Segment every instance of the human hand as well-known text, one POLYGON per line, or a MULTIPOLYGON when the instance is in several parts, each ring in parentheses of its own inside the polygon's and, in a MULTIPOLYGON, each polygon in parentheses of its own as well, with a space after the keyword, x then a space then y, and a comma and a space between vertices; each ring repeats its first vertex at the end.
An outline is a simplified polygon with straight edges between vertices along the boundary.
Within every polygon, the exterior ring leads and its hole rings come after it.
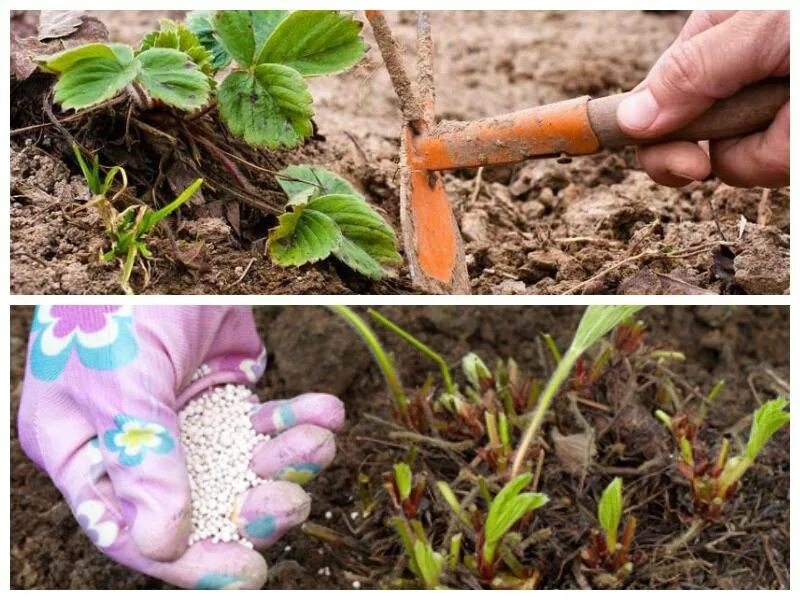
MULTIPOLYGON (((790 66, 789 43, 789 11, 695 11, 690 16, 676 40, 658 60, 647 76, 617 108, 617 121, 624 132, 643 141, 679 129, 710 108, 715 101, 732 95, 744 86, 771 77, 788 75, 790 66)), ((711 142, 707 149, 694 142, 677 141, 638 147, 640 164, 657 183, 679 188, 693 180, 703 180, 712 173, 730 185, 745 187, 781 187, 789 184, 789 102, 779 110, 771 125, 765 131, 742 137, 711 142)))
MULTIPOLYGON (((251 385, 263 374, 267 355, 256 331, 249 307, 162 307, 44 306, 37 308, 29 343, 28 363, 19 414, 19 440, 27 455, 51 476, 87 534, 102 551, 119 563, 181 587, 261 587, 266 579, 266 564, 261 554, 237 542, 215 543, 207 539, 188 545, 192 527, 189 480, 180 440, 178 410, 206 389, 231 383, 251 385)), ((254 448, 251 468, 265 481, 239 497, 230 511, 241 536, 258 548, 267 546, 308 517, 310 498, 293 480, 299 464, 312 475, 329 465, 335 454, 333 432, 343 424, 343 406, 337 398, 324 394, 305 394, 286 402, 268 402, 253 410, 251 421, 257 432, 274 436, 254 448)))

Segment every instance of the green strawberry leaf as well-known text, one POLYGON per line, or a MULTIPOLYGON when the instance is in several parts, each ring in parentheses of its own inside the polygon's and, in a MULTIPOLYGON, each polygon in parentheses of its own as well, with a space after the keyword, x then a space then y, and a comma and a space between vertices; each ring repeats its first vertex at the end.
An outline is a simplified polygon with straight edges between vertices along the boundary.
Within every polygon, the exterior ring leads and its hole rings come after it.
POLYGON ((278 183, 289 198, 288 205, 305 204, 312 198, 330 194, 341 194, 361 197, 360 193, 346 180, 338 175, 322 167, 306 165, 292 165, 279 172, 277 179, 278 183))
POLYGON ((220 43, 239 65, 246 68, 252 65, 256 48, 253 21, 248 11, 219 10, 213 15, 213 24, 220 43))
POLYGON ((313 263, 328 257, 333 250, 341 243, 342 235, 334 221, 324 214, 298 206, 291 212, 287 212, 280 216, 278 226, 270 232, 267 243, 271 259, 276 263, 282 266, 298 266, 308 263, 313 263))
POLYGON ((353 19, 350 15, 341 14, 337 11, 307 10, 293 12, 278 24, 255 59, 256 64, 269 63, 278 63, 292 67, 304 76, 312 76, 328 74, 344 71, 360 61, 365 52, 365 45, 359 34, 362 28, 362 23, 353 19))
POLYGON ((259 11, 248 11, 252 20, 256 50, 254 55, 258 56, 265 43, 275 29, 288 15, 290 11, 282 10, 261 10, 259 11))
POLYGON ((138 80, 149 94, 153 98, 180 109, 190 111, 201 107, 208 101, 210 89, 209 79, 190 58, 186 53, 179 50, 168 48, 151 48, 143 52, 137 57, 141 66, 138 80))
POLYGON ((52 55, 42 55, 35 57, 43 71, 53 73, 62 73, 81 61, 87 59, 104 58, 118 61, 122 64, 129 64, 133 58, 132 50, 127 46, 119 44, 90 43, 65 50, 52 55))
POLYGON ((343 236, 343 243, 334 251, 337 257, 355 271, 374 279, 378 279, 384 274, 380 265, 401 263, 402 259, 397 250, 397 239, 394 231, 375 210, 370 207, 362 198, 352 195, 330 194, 309 200, 308 208, 325 214, 337 224, 343 236))
POLYGON ((90 44, 94 47, 90 51, 71 56, 57 56, 54 61, 48 63, 51 69, 64 69, 55 87, 55 100, 65 109, 82 109, 98 104, 115 96, 120 92, 137 76, 139 65, 133 58, 133 52, 129 47, 121 46, 104 50, 97 47, 102 45, 90 44))
POLYGON ((197 35, 184 25, 168 19, 162 19, 160 23, 160 30, 151 32, 144 37, 140 45, 137 55, 152 48, 171 48, 185 52, 204 74, 212 79, 216 69, 212 63, 212 53, 202 45, 197 35))
POLYGON ((224 80, 219 89, 218 100, 220 115, 232 133, 250 144, 275 149, 281 147, 294 148, 312 133, 312 98, 301 75, 291 68, 282 65, 267 64, 257 66, 252 74, 236 70, 224 80))
POLYGON ((215 32, 213 20, 213 11, 191 11, 186 18, 186 24, 189 30, 195 34, 204 48, 211 53, 211 64, 214 70, 219 70, 229 65, 232 59, 230 55, 221 43, 215 32))

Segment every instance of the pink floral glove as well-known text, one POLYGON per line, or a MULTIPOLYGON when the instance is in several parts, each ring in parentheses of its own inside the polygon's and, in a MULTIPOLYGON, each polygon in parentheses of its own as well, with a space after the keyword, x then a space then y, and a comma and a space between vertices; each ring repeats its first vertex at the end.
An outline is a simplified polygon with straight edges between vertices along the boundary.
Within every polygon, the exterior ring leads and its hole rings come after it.
MULTIPOLYGON (((177 413, 186 403, 210 387, 229 383, 251 385, 263 374, 267 357, 248 307, 40 306, 36 310, 30 338, 28 362, 19 415, 19 437, 26 454, 49 474, 87 534, 103 552, 120 563, 183 588, 260 588, 266 580, 266 563, 259 553, 235 542, 213 544, 209 539, 187 546, 192 527, 189 483, 179 434, 177 413)), ((335 452, 333 432, 343 424, 343 406, 337 398, 324 394, 305 394, 288 401, 259 404, 256 395, 251 419, 256 431, 273 436, 255 448, 251 466, 260 477, 269 480, 245 493, 230 510, 242 536, 259 548, 272 544, 289 529, 308 517, 310 498, 295 481, 305 482, 332 462, 335 452)))

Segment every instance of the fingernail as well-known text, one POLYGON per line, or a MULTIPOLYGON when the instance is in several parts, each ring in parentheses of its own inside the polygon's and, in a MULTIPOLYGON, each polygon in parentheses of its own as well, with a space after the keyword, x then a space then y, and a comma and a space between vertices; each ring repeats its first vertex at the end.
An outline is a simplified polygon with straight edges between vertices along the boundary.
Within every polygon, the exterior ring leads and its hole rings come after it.
POLYGON ((652 125, 659 113, 659 106, 649 89, 644 89, 640 91, 631 93, 618 105, 617 116, 618 122, 624 127, 631 130, 645 130, 652 125))
POLYGON ((669 173, 673 176, 680 179, 686 180, 686 185, 696 180, 697 179, 693 176, 673 170, 669 170, 669 173))

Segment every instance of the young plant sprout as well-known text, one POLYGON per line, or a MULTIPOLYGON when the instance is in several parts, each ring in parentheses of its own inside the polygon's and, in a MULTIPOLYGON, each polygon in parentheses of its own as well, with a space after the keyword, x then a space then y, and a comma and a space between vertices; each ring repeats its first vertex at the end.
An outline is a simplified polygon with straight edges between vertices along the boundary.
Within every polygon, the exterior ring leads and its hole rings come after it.
POLYGON ((174 200, 158 210, 154 210, 147 206, 131 206, 120 212, 109 202, 103 198, 97 201, 107 234, 111 241, 111 249, 101 255, 102 260, 109 262, 116 259, 121 261, 120 287, 128 294, 134 294, 129 282, 135 262, 139 258, 146 277, 148 270, 141 257, 148 259, 153 256, 146 243, 148 236, 157 225, 190 199, 203 183, 203 179, 197 179, 191 184, 174 200))
MULTIPOLYGON (((115 166, 107 171, 105 177, 101 176, 98 156, 93 156, 90 167, 77 144, 73 144, 73 152, 89 189, 93 196, 92 200, 86 205, 97 208, 111 242, 111 248, 100 256, 103 261, 108 262, 119 259, 121 263, 120 286, 126 294, 134 294, 129 282, 136 259, 151 258, 152 254, 146 243, 146 238, 157 225, 190 199, 203 183, 203 179, 197 179, 184 190, 175 200, 158 210, 154 210, 145 205, 129 207, 120 212, 114 207, 114 202, 127 186, 127 177, 123 167, 115 166), (112 198, 106 197, 117 175, 122 178, 122 186, 112 198)), ((149 271, 142 261, 142 267, 146 277, 149 271)))
POLYGON ((589 569, 596 587, 605 588, 619 588, 633 571, 633 563, 630 559, 630 550, 637 523, 635 517, 631 516, 627 520, 621 537, 618 537, 624 506, 623 501, 622 478, 616 477, 605 489, 598 504, 597 515, 600 531, 594 529, 590 534, 589 544, 581 551, 580 557, 585 567, 589 569))
MULTIPOLYGON (((444 481, 437 482, 437 487, 443 498, 462 524, 470 530, 476 542, 474 555, 464 555, 463 564, 483 581, 496 588, 531 589, 536 586, 540 575, 536 569, 523 566, 514 554, 513 547, 520 542, 520 537, 512 530, 519 522, 529 517, 533 511, 547 503, 549 499, 544 493, 522 492, 532 481, 532 474, 523 474, 506 484, 493 499, 485 485, 481 485, 488 508, 486 514, 481 514, 475 506, 471 506, 469 511, 462 508, 450 486, 444 481)), ((451 543, 450 560, 457 563, 461 552, 461 537, 453 547, 451 543)))
POLYGON ((401 512, 406 518, 411 519, 416 518, 425 488, 426 479, 424 474, 414 476, 409 465, 404 462, 394 464, 393 472, 385 476, 384 485, 397 511, 401 512))
POLYGON ((124 169, 120 166, 115 165, 105 173, 105 177, 101 177, 99 159, 97 155, 92 156, 91 167, 87 162, 79 146, 75 143, 72 144, 73 153, 80 168, 85 181, 92 195, 92 202, 98 202, 102 200, 106 200, 109 192, 117 176, 120 176, 122 183, 118 191, 109 201, 113 203, 118 196, 127 186, 127 175, 124 169))
POLYGON ((568 378, 573 366, 582 354, 601 338, 621 323, 640 310, 643 306, 606 306, 594 305, 586 308, 570 347, 558 363, 539 399, 536 409, 526 430, 523 438, 516 451, 511 473, 512 477, 516 476, 521 470, 526 460, 528 450, 542 423, 546 413, 561 386, 568 378))
POLYGON ((721 520, 725 504, 736 492, 737 484, 749 467, 753 465, 760 451, 773 435, 789 421, 791 415, 783 410, 789 405, 785 398, 779 397, 765 403, 754 412, 748 443, 741 455, 731 457, 729 440, 722 438, 715 460, 711 460, 706 445, 698 436, 699 426, 685 412, 671 416, 660 410, 656 411, 656 415, 672 433, 678 445, 680 457, 676 467, 689 481, 692 489, 694 511, 696 515, 710 521, 721 520))
POLYGON ((410 571, 423 583, 426 589, 442 589, 440 580, 446 564, 445 557, 434 549, 427 537, 421 523, 416 520, 407 521, 399 517, 392 521, 409 562, 408 566, 410 571))

